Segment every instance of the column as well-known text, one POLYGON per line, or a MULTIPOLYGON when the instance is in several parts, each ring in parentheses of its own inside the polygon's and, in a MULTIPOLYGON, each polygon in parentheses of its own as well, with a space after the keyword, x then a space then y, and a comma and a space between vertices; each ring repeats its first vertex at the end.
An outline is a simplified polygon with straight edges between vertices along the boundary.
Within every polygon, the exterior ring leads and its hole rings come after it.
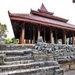
POLYGON ((46 35, 45 26, 44 29, 44 42, 46 42, 46 35))
POLYGON ((53 33, 51 29, 50 30, 50 43, 52 43, 53 33))
POLYGON ((38 26, 38 38, 40 35, 40 26, 38 26))
POLYGON ((35 44, 35 27, 33 25, 33 44, 35 44))
POLYGON ((55 35, 54 39, 56 44, 58 43, 57 32, 58 31, 55 31, 55 35))
POLYGON ((72 31, 72 44, 74 44, 74 33, 72 31))
POLYGON ((30 25, 29 30, 30 35, 29 33, 30 36, 29 43, 30 45, 32 42, 32 30, 30 25))
MULTIPOLYGON (((63 35, 62 44, 66 44, 66 33, 67 32, 63 31, 63 35)), ((61 35, 62 35, 62 34, 61 33, 61 35)))
POLYGON ((25 27, 23 23, 21 30, 20 39, 20 44, 24 44, 25 32, 25 27))

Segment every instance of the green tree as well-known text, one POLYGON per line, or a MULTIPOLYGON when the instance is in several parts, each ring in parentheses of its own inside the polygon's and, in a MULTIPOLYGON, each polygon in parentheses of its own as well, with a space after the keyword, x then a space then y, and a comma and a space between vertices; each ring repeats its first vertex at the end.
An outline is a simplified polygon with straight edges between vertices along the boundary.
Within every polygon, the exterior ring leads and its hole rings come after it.
POLYGON ((1 24, 0 22, 0 45, 4 40, 6 36, 7 36, 5 32, 7 31, 7 26, 5 24, 1 24))
POLYGON ((0 34, 4 34, 6 32, 7 28, 8 27, 4 24, 1 24, 0 22, 0 34))

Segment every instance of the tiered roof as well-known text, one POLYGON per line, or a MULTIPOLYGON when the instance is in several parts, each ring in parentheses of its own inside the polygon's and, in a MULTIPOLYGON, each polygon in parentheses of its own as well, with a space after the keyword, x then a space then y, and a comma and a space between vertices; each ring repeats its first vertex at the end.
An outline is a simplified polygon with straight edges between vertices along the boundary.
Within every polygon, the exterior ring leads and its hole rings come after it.
POLYGON ((48 12, 48 11, 43 4, 42 4, 41 8, 36 11, 35 10, 31 10, 30 14, 20 14, 16 13, 18 14, 14 13, 9 13, 10 19, 13 20, 23 21, 37 24, 48 26, 53 26, 54 27, 66 29, 73 30, 75 31, 75 26, 71 24, 66 23, 69 21, 66 19, 62 18, 52 15, 55 13, 51 12, 48 12))

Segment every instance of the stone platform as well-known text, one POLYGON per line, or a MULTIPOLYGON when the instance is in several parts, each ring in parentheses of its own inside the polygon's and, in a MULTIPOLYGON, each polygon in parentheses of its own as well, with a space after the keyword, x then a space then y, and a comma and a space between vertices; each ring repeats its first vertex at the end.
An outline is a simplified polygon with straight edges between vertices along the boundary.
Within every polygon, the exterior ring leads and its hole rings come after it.
POLYGON ((63 72, 64 74, 62 67, 61 69, 57 61, 54 60, 54 58, 53 54, 50 53, 52 52, 46 52, 48 51, 43 49, 43 50, 38 49, 40 48, 40 47, 36 45, 37 46, 29 47, 29 48, 26 46, 23 47, 19 46, 14 47, 16 46, 7 45, 9 46, 5 45, 3 49, 1 47, 0 54, 0 58, 1 56, 0 60, 1 64, 0 62, 0 75, 63 75, 63 72))

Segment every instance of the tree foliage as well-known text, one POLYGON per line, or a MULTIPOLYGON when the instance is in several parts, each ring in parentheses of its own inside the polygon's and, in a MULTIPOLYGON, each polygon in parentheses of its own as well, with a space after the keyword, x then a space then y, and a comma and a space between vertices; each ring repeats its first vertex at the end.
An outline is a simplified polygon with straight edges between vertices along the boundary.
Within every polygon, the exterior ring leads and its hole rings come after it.
POLYGON ((5 39, 5 44, 9 44, 13 42, 12 41, 10 38, 6 38, 8 39, 5 39))
POLYGON ((0 43, 2 43, 7 35, 6 34, 5 32, 7 31, 7 26, 5 24, 1 24, 0 22, 0 43))
POLYGON ((19 39, 16 39, 14 36, 11 40, 10 38, 5 39, 5 44, 18 44, 19 43, 19 39))
POLYGON ((1 24, 0 22, 0 34, 4 34, 6 32, 7 28, 8 27, 4 24, 1 24))
POLYGON ((19 43, 19 39, 17 39, 14 37, 10 40, 12 40, 12 43, 17 44, 19 43))

